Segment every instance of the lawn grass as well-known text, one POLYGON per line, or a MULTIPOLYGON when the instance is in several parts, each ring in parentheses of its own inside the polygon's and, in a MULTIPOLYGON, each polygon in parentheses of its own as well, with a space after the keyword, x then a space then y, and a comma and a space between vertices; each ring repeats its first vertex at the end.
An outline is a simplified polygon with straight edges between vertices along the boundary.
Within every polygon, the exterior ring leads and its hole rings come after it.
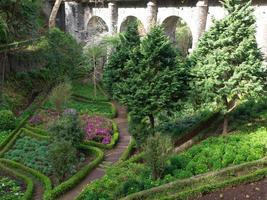
POLYGON ((97 88, 96 93, 96 98, 94 95, 94 86, 92 84, 88 83, 82 83, 81 81, 77 81, 77 80, 72 82, 72 90, 75 96, 76 95, 83 96, 83 97, 97 101, 108 101, 108 98, 104 93, 102 89, 101 90, 99 85, 97 88))

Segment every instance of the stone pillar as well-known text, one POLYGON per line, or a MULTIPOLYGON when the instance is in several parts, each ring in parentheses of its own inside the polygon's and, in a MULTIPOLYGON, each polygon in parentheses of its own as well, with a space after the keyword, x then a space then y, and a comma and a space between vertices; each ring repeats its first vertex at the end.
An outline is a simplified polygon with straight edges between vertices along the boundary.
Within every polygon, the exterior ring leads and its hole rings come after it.
POLYGON ((262 44, 260 44, 261 49, 265 59, 267 62, 267 23, 266 21, 263 25, 262 31, 263 29, 262 38, 262 44))
POLYGON ((152 0, 147 3, 147 26, 146 30, 148 33, 150 29, 155 25, 156 25, 157 21, 157 17, 158 9, 157 5, 156 0, 152 0))
POLYGON ((110 2, 109 4, 108 2, 109 16, 110 21, 109 24, 109 31, 110 35, 113 35, 117 33, 118 21, 118 8, 116 3, 114 2, 110 2))
POLYGON ((196 9, 196 17, 195 21, 196 23, 196 27, 195 34, 193 36, 193 50, 197 45, 197 43, 199 39, 202 35, 206 28, 207 19, 208 13, 208 0, 200 0, 197 2, 196 9))

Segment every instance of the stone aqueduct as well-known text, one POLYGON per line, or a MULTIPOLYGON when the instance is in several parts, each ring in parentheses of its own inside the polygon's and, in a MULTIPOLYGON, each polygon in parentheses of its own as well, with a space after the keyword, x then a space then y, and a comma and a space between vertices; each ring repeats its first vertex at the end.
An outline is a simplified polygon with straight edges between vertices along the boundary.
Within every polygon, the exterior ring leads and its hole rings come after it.
MULTIPOLYGON (((102 25, 99 30, 95 29, 101 33, 106 32, 111 35, 123 30, 125 25, 129 21, 133 19, 137 19, 141 22, 144 32, 147 32, 153 24, 163 24, 169 36, 175 33, 176 25, 179 18, 185 21, 191 30, 193 42, 193 48, 196 46, 197 42, 204 31, 209 29, 212 24, 213 19, 220 19, 224 17, 225 13, 218 0, 80 0, 78 1, 65 1, 61 12, 64 11, 65 30, 70 33, 76 38, 81 41, 86 40, 91 33, 93 27, 96 26, 95 21, 100 21, 102 25), (98 3, 94 1, 102 1, 98 3)), ((256 35, 259 46, 267 57, 267 0, 254 0, 253 5, 255 8, 255 14, 257 21, 257 35, 256 35)))

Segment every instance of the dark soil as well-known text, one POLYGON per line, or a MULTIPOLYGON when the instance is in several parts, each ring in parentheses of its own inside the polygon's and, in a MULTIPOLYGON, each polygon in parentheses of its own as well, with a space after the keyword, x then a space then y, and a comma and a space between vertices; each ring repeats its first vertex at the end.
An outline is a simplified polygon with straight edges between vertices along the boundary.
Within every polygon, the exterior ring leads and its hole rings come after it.
POLYGON ((246 184, 239 185, 235 187, 226 188, 222 190, 213 193, 207 194, 197 198, 191 199, 192 200, 244 200, 248 199, 253 200, 267 200, 267 178, 257 182, 246 184))

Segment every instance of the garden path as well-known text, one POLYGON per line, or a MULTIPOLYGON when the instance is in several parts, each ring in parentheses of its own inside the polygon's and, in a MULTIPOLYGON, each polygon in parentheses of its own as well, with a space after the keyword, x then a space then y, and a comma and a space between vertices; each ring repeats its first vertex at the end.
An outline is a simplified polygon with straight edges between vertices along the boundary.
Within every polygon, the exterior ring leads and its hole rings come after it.
POLYGON ((130 136, 128 131, 128 127, 127 112, 125 108, 118 104, 119 103, 114 102, 114 104, 117 110, 117 118, 114 119, 118 126, 120 134, 120 138, 117 144, 114 149, 109 150, 105 151, 105 158, 103 162, 89 174, 88 174, 86 178, 82 181, 74 188, 60 197, 59 200, 74 200, 82 191, 84 187, 93 181, 102 177, 105 173, 105 167, 106 167, 115 163, 119 160, 122 154, 125 150, 130 142, 130 136))

